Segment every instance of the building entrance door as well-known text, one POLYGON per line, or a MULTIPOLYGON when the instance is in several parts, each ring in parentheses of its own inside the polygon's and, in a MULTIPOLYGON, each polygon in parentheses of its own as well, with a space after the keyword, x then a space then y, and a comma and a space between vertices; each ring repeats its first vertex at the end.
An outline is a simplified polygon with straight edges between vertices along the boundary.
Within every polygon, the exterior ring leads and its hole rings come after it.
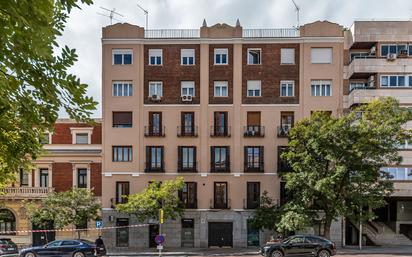
POLYGON ((149 226, 149 247, 156 247, 157 245, 156 241, 155 243, 155 238, 159 233, 159 225, 157 224, 152 224, 150 225, 149 226))
POLYGON ((231 222, 209 222, 208 231, 208 243, 209 247, 215 246, 222 247, 233 247, 233 223, 231 222))
POLYGON ((182 219, 182 224, 181 246, 184 247, 194 247, 194 219, 182 219))
MULTIPOLYGON (((41 246, 46 244, 55 240, 55 232, 33 232, 32 235, 32 245, 35 246, 41 246)), ((54 225, 53 222, 49 222, 46 226, 38 226, 33 224, 32 229, 35 230, 41 230, 54 229, 54 225)))

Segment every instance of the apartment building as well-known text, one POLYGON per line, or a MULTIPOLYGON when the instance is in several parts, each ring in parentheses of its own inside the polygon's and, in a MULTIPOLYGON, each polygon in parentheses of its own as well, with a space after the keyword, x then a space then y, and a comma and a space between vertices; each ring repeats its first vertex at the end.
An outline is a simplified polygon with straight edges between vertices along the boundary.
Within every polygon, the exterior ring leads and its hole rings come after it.
MULTIPOLYGON (((350 30, 346 31, 344 49, 345 53, 344 80, 344 107, 349 109, 360 104, 366 103, 372 99, 383 96, 392 96, 399 100, 401 105, 410 108, 412 107, 412 21, 355 21, 350 30)), ((402 164, 395 167, 382 167, 391 174, 393 178, 395 191, 389 199, 386 207, 375 211, 378 217, 375 221, 365 224, 365 236, 372 242, 380 245, 385 244, 412 244, 412 196, 412 155, 410 142, 400 142, 400 154, 403 158, 402 164)), ((347 220, 346 225, 346 244, 354 244, 358 239, 356 233, 357 225, 347 220)), ((410 129, 411 125, 409 121, 405 126, 410 129)))
MULTIPOLYGON (((101 183, 101 120, 95 120, 95 125, 82 124, 69 119, 59 119, 52 132, 46 134, 43 141, 46 153, 33 163, 35 167, 32 171, 20 170, 17 181, 8 187, 1 190, 0 223, 0 235, 10 238, 16 243, 23 246, 32 245, 41 245, 59 238, 76 238, 78 234, 74 232, 66 232, 32 233, 27 231, 34 229, 53 229, 52 223, 47 227, 38 227, 31 224, 27 215, 27 204, 38 202, 52 192, 59 192, 69 190, 73 187, 88 188, 93 190, 99 200, 102 194, 101 183), (18 231, 13 234, 7 231, 18 231)), ((82 232, 82 238, 95 239, 97 235, 95 231, 82 232)), ((94 228, 94 221, 87 225, 94 228)))
MULTIPOLYGON (((179 220, 167 220, 162 229, 168 247, 205 247, 220 246, 239 247, 256 246, 266 241, 271 233, 267 231, 261 232, 252 229, 248 221, 257 205, 260 195, 265 191, 280 203, 284 198, 284 190, 278 172, 289 167, 278 158, 287 144, 287 133, 296 121, 309 116, 311 112, 321 110, 336 115, 343 111, 343 94, 344 32, 341 26, 326 21, 307 24, 297 29, 243 29, 238 20, 235 26, 220 24, 208 26, 205 20, 201 29, 187 30, 145 30, 141 27, 124 23, 104 27, 102 31, 103 159, 102 167, 103 205, 103 221, 106 226, 124 226, 138 223, 134 217, 121 214, 115 211, 115 205, 124 201, 122 196, 140 192, 153 180, 161 181, 183 176, 186 185, 180 196, 186 207, 185 215, 179 220)), ((104 231, 105 243, 112 249, 132 249, 155 246, 154 237, 159 233, 155 221, 146 221, 153 224, 147 227, 135 228, 124 228, 104 231)), ((333 239, 340 241, 340 230, 334 229, 333 239)))

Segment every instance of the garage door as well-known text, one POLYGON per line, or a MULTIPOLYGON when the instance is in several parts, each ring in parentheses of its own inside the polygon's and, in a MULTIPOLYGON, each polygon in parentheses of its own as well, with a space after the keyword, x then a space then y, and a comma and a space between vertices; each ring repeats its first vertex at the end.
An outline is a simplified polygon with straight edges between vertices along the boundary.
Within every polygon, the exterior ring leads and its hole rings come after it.
POLYGON ((233 223, 231 222, 209 222, 208 231, 208 243, 209 247, 213 246, 224 247, 232 247, 233 245, 233 223))

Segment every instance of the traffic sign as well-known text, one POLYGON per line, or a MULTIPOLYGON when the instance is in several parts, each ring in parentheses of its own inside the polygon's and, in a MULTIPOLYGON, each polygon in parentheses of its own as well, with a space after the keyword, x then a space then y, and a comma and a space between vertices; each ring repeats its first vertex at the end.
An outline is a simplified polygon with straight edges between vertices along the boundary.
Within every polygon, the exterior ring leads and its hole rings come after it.
POLYGON ((159 245, 163 244, 165 240, 165 237, 162 235, 157 235, 155 238, 155 242, 159 245))
POLYGON ((103 227, 103 221, 101 220, 96 220, 96 228, 99 229, 103 227))
POLYGON ((163 209, 160 209, 159 212, 159 223, 162 224, 164 223, 164 213, 163 209))

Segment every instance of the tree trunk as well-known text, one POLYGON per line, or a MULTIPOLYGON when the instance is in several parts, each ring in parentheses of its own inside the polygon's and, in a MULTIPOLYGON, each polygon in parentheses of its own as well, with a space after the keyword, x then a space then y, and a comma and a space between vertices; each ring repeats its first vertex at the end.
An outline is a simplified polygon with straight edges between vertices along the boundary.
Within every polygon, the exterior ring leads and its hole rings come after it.
POLYGON ((324 237, 328 239, 330 239, 330 232, 332 220, 328 218, 326 218, 324 226, 324 237))
POLYGON ((82 231, 78 230, 77 229, 78 239, 81 239, 80 232, 82 231))

